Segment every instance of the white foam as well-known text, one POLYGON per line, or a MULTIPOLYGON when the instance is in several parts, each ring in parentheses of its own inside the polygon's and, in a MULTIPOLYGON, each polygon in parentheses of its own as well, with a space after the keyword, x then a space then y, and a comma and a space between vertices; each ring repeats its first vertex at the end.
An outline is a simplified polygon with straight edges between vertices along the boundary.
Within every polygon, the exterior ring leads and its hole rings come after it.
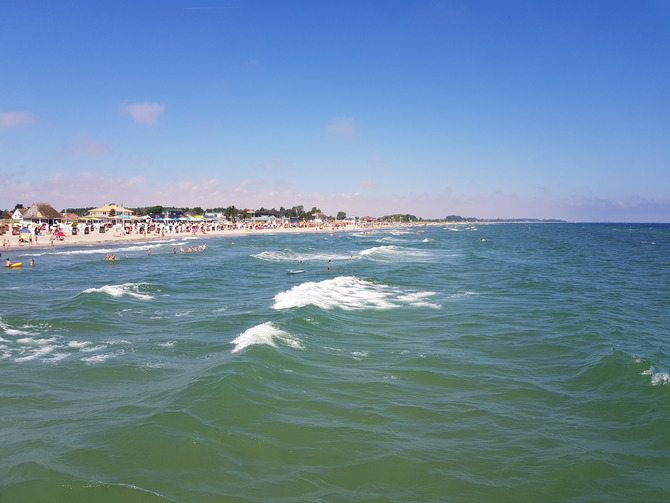
POLYGON ((319 282, 308 282, 297 285, 287 291, 278 293, 274 299, 273 309, 284 309, 297 308, 312 305, 324 309, 362 310, 367 309, 385 310, 400 307, 404 305, 439 307, 439 305, 426 303, 425 299, 436 294, 432 292, 405 292, 387 285, 376 283, 351 276, 343 276, 319 282))
POLYGON ((367 249, 360 252, 360 255, 371 260, 386 262, 408 262, 425 261, 431 259, 431 255, 428 251, 414 249, 395 245, 385 245, 367 249))
POLYGON ((81 358, 81 361, 85 362, 90 364, 101 363, 117 355, 110 353, 104 353, 102 354, 94 355, 89 357, 85 357, 81 358))
POLYGON ((105 285, 99 288, 90 288, 83 291, 82 293, 104 293, 113 297, 117 297, 128 296, 138 298, 138 299, 149 300, 154 298, 154 296, 140 292, 141 288, 146 285, 142 283, 126 283, 119 285, 105 285))
POLYGON ((267 322, 253 327, 241 334, 231 343, 236 345, 232 352, 234 353, 253 345, 268 345, 276 347, 276 340, 280 341, 285 344, 298 349, 303 349, 303 347, 298 339, 279 329, 271 322, 267 322))
POLYGON ((56 363, 70 356, 70 354, 68 353, 55 353, 51 355, 50 354, 49 358, 45 358, 43 361, 47 363, 56 363))
POLYGON ((3 328, 4 331, 6 335, 14 336, 25 335, 30 335, 30 333, 25 331, 9 328, 3 328))
POLYGON ((343 260, 350 259, 352 255, 333 254, 321 251, 303 251, 301 252, 288 249, 277 251, 264 251, 256 254, 252 254, 251 256, 260 260, 274 262, 306 262, 313 261, 326 262, 329 260, 343 260))
MULTIPOLYGON (((107 351, 110 345, 130 345, 127 340, 116 340, 102 341, 95 343, 89 341, 69 340, 58 334, 43 334, 51 329, 48 323, 38 323, 34 326, 30 326, 30 332, 9 330, 10 335, 18 335, 18 337, 12 336, 0 339, 3 344, 0 347, 0 359, 8 359, 17 363, 25 363, 39 361, 48 364, 54 364, 66 359, 73 358, 88 363, 94 363, 98 361, 103 361, 114 355, 101 355, 102 351, 107 351)), ((116 354, 122 354, 124 350, 119 350, 116 354)), ((7 323, 3 324, 7 329, 7 323)))
POLYGON ((477 296, 480 294, 479 293, 472 291, 464 291, 466 292, 461 292, 453 294, 448 297, 451 299, 456 299, 473 296, 477 296))
POLYGON ((656 372, 653 367, 647 370, 642 372, 641 375, 651 375, 651 386, 664 385, 670 385, 670 373, 664 372, 656 372))
POLYGON ((38 327, 26 325, 19 327, 13 327, 6 323, 2 321, 2 318, 0 318, 0 329, 5 335, 12 336, 20 336, 24 335, 27 336, 32 335, 36 335, 40 332, 34 330, 38 327))
POLYGON ((33 349, 25 356, 19 357, 14 358, 14 361, 19 362, 24 362, 34 360, 41 357, 45 356, 54 351, 56 347, 51 345, 47 345, 33 349))
POLYGON ((85 353, 90 353, 107 349, 107 345, 96 345, 98 346, 86 347, 82 347, 80 348, 80 352, 85 353))
POLYGON ((88 341, 69 341, 67 344, 68 347, 75 348, 83 348, 90 345, 92 343, 88 341))
POLYGON ((427 307, 439 309, 441 305, 425 301, 425 299, 434 295, 434 292, 415 292, 413 293, 403 294, 398 296, 399 300, 406 302, 411 305, 416 306, 427 307))
POLYGON ((103 255, 109 253, 113 253, 118 254, 123 252, 146 251, 149 249, 156 249, 170 244, 170 241, 150 241, 140 243, 142 244, 124 246, 110 247, 96 247, 77 249, 68 249, 56 251, 52 249, 47 249, 41 252, 34 251, 29 254, 37 257, 47 255, 103 255))
POLYGON ((386 236, 376 240, 376 242, 383 243, 407 243, 410 242, 406 239, 399 238, 395 237, 390 237, 386 236))
POLYGON ((37 339, 30 337, 25 337, 16 340, 17 343, 26 345, 37 346, 48 344, 55 341, 56 339, 52 337, 48 338, 37 339))

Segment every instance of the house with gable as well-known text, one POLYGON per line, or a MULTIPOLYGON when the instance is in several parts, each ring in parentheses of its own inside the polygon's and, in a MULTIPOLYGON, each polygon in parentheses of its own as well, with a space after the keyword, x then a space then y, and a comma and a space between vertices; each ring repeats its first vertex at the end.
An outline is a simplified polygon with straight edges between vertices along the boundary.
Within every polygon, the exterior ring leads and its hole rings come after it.
POLYGON ((23 218, 23 214, 29 209, 27 208, 16 208, 12 214, 11 212, 11 218, 15 220, 21 221, 23 218))

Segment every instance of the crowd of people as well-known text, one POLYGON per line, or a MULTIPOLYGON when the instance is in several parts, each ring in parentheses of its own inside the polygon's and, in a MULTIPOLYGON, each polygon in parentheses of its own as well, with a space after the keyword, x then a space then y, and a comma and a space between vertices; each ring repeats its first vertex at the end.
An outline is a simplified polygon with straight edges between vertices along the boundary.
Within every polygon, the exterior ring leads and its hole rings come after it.
MULTIPOLYGON (((192 252, 203 251, 207 249, 207 244, 203 244, 198 246, 191 246, 185 249, 183 246, 180 246, 178 250, 175 246, 172 250, 172 254, 183 253, 188 253, 192 252)), ((116 261, 116 254, 106 253, 104 260, 109 261, 116 261)), ((147 255, 151 256, 152 252, 150 247, 147 251, 147 255)), ((122 258, 128 258, 128 254, 124 253, 122 258)))

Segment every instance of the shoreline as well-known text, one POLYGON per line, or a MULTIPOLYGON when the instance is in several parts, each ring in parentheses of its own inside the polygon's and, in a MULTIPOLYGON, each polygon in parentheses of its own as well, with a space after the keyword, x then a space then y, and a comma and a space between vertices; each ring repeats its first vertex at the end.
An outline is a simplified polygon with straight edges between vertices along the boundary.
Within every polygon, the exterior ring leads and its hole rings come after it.
POLYGON ((80 247, 101 247, 108 245, 147 243, 157 243, 182 238, 193 238, 206 239, 229 236, 231 237, 280 234, 294 234, 317 233, 333 235, 337 233, 399 228, 412 227, 417 225, 408 223, 402 224, 395 223, 390 225, 371 225, 367 226, 351 225, 339 227, 318 226, 311 227, 268 228, 215 230, 203 232, 199 231, 195 233, 190 232, 168 233, 163 236, 159 233, 118 235, 111 232, 101 233, 81 234, 66 236, 63 241, 54 240, 52 246, 49 235, 42 235, 37 243, 27 244, 19 244, 19 236, 13 235, 5 235, 0 238, 1 242, 9 238, 10 250, 4 248, 0 250, 3 260, 13 254, 28 254, 33 250, 37 251, 75 248, 80 247))

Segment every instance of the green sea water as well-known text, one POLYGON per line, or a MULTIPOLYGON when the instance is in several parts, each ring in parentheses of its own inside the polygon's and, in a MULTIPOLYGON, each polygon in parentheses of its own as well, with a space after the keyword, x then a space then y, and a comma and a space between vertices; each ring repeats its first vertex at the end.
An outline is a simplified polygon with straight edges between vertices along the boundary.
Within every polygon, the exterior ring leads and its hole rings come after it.
POLYGON ((254 235, 205 239, 179 239, 111 247, 11 251, 2 256, 36 266, 0 271, 0 502, 511 502, 667 502, 670 495, 670 226, 657 224, 498 224, 291 235, 254 235), (173 255, 172 248, 207 243, 207 250, 173 255), (129 256, 111 263, 102 259, 109 252, 129 256))

